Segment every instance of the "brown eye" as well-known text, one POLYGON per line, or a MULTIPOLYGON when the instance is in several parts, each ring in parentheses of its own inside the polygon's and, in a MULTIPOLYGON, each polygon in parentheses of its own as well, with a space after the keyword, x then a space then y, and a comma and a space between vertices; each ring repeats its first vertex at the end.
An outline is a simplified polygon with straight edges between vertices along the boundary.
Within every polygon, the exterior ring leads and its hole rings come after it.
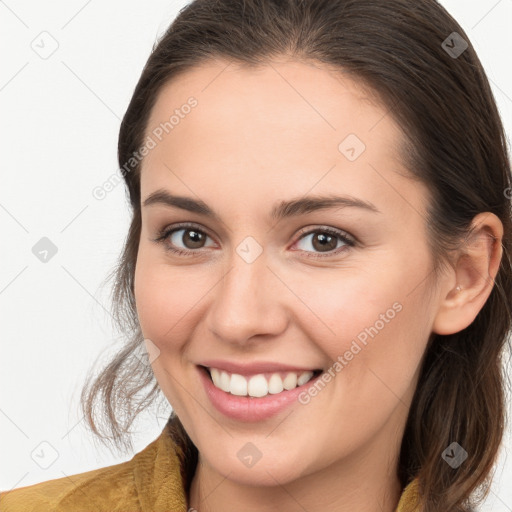
POLYGON ((307 252, 312 252, 312 254, 308 254, 308 256, 322 256, 322 254, 316 255, 315 252, 320 253, 325 253, 326 256, 334 255, 345 251, 349 248, 355 246, 355 241, 343 232, 330 228, 325 228, 321 229, 311 230, 305 234, 298 240, 297 244, 303 243, 303 247, 298 248, 307 252), (341 241, 342 242, 341 246, 337 244, 341 241))
POLYGON ((180 231, 185 232, 181 235, 178 235, 177 239, 183 243, 187 249, 195 249, 203 247, 206 238, 205 234, 197 230, 189 228, 184 229, 180 229, 175 231, 176 234, 180 232, 180 231))
POLYGON ((317 233, 313 235, 312 241, 312 245, 316 250, 323 251, 327 251, 336 249, 338 241, 338 239, 330 234, 322 233, 317 233))
POLYGON ((166 228, 159 233, 159 237, 155 241, 163 243, 166 250, 182 255, 198 255, 202 253, 201 249, 208 246, 205 245, 208 238, 210 238, 205 232, 193 226, 183 226, 166 228))

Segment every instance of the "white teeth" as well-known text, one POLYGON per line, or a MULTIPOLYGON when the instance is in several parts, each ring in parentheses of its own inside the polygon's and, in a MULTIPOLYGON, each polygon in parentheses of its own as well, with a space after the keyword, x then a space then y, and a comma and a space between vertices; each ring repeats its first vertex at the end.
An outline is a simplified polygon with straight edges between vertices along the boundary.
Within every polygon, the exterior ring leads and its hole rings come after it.
POLYGON ((251 377, 248 383, 248 395, 254 397, 262 397, 268 394, 268 383, 264 375, 256 375, 251 377))
POLYGON ((211 376, 214 384, 216 387, 221 388, 220 383, 220 374, 219 370, 215 368, 211 368, 210 371, 211 376))
POLYGON ((247 381, 243 376, 236 374, 232 374, 230 382, 230 392, 235 395, 242 396, 247 396, 248 385, 247 381))
POLYGON ((306 383, 312 378, 313 374, 313 372, 311 371, 307 371, 305 372, 304 372, 299 376, 297 381, 297 385, 300 386, 306 383))
POLYGON ((304 371, 299 374, 294 372, 288 372, 284 380, 279 373, 273 373, 268 380, 263 374, 252 375, 249 379, 239 374, 231 374, 216 368, 209 368, 214 386, 226 392, 239 396, 263 397, 269 394, 276 394, 280 393, 284 390, 291 390, 298 386, 306 384, 314 375, 314 371, 304 371))
POLYGON ((297 385, 297 374, 293 373, 288 373, 283 382, 283 385, 284 389, 289 390, 293 389, 298 386, 297 385))
POLYGON ((221 389, 226 392, 230 392, 230 377, 226 372, 222 371, 221 373, 220 371, 220 380, 219 385, 220 389, 221 389))
POLYGON ((270 394, 276 394, 281 392, 284 388, 283 381, 279 374, 273 374, 270 378, 268 384, 268 390, 270 394))

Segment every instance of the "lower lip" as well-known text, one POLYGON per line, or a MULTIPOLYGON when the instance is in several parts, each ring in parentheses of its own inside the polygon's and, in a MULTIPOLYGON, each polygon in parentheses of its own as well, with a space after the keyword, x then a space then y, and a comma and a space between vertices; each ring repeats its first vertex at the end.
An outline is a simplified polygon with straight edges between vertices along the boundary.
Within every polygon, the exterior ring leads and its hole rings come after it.
POLYGON ((233 419, 244 422, 255 422, 263 420, 273 416, 277 414, 295 402, 298 402, 298 397, 303 391, 314 383, 321 375, 321 373, 306 383, 291 390, 286 390, 276 394, 269 394, 264 397, 237 396, 215 387, 209 376, 208 372, 202 367, 197 367, 206 393, 214 407, 220 412, 233 419))

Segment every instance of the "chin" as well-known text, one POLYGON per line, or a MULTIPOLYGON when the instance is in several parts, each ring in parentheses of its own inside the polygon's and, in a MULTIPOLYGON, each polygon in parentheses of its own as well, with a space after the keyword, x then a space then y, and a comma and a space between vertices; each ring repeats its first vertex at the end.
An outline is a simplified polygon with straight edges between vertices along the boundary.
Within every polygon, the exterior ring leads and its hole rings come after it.
POLYGON ((296 479, 307 473, 305 462, 300 456, 294 455, 288 450, 282 451, 268 448, 269 453, 265 457, 265 449, 260 450, 261 456, 245 441, 231 443, 235 446, 226 447, 214 453, 200 454, 200 460, 212 467, 220 474, 232 481, 242 485, 255 486, 274 486, 279 483, 283 485, 296 479), (250 454, 252 450, 252 461, 250 454))

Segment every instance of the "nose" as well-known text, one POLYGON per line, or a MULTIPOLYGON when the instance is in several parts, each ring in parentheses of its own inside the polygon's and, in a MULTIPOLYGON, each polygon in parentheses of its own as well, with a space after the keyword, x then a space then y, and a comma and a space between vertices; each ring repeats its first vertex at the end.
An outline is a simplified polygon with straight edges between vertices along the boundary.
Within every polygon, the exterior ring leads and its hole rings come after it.
POLYGON ((270 268, 264 251, 255 261, 247 262, 234 251, 228 267, 223 276, 212 291, 214 295, 206 317, 207 326, 211 333, 221 341, 236 345, 245 345, 252 341, 273 338, 285 331, 288 321, 287 309, 285 302, 291 293, 270 268))

